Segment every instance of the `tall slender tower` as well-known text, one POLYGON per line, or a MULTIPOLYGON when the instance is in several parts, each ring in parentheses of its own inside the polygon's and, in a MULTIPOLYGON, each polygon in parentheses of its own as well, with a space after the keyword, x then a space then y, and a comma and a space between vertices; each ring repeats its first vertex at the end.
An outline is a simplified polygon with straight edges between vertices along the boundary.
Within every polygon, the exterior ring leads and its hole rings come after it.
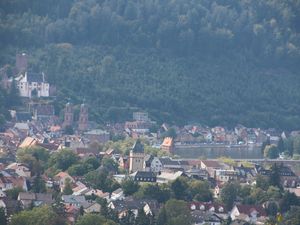
POLYGON ((28 57, 26 53, 21 53, 23 54, 17 54, 16 57, 16 67, 17 73, 24 72, 27 70, 28 62, 28 57))
POLYGON ((82 105, 81 103, 80 112, 78 126, 78 130, 83 131, 87 130, 88 126, 88 110, 87 106, 83 103, 82 105))
POLYGON ((64 117, 63 128, 68 127, 66 126, 71 126, 73 125, 74 115, 73 107, 71 103, 69 102, 68 102, 65 107, 64 112, 64 117))

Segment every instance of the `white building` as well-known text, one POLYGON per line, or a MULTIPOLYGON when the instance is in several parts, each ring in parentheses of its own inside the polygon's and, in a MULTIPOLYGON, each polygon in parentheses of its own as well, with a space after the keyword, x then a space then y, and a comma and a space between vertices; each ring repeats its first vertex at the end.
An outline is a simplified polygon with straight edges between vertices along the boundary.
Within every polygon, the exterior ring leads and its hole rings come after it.
POLYGON ((45 74, 43 73, 38 73, 26 72, 15 78, 19 92, 21 97, 27 97, 31 98, 34 94, 38 97, 49 97, 49 93, 50 85, 45 80, 45 74))

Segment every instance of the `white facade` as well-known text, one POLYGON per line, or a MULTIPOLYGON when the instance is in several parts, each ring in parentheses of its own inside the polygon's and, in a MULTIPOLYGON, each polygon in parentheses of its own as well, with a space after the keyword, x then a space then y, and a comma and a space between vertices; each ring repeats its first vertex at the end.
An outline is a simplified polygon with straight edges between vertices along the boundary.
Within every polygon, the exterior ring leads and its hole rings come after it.
POLYGON ((144 153, 133 152, 131 149, 129 157, 129 171, 131 172, 142 171, 144 166, 144 157, 145 157, 144 153))
POLYGON ((27 97, 31 98, 33 90, 36 90, 37 97, 49 97, 50 84, 45 81, 45 77, 44 73, 38 74, 34 74, 26 72, 25 73, 16 78, 17 86, 19 90, 19 93, 21 97, 27 97))
POLYGON ((154 172, 158 172, 162 171, 163 167, 162 163, 161 162, 158 157, 154 157, 151 163, 151 171, 154 172))

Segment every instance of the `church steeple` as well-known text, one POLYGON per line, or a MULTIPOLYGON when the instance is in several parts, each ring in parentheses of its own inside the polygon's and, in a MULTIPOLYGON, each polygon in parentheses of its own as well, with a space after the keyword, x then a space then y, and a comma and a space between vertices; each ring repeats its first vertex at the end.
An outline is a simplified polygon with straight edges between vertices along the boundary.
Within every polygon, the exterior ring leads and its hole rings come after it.
POLYGON ((63 128, 68 127, 66 126, 71 126, 73 125, 74 115, 73 107, 71 103, 69 102, 68 102, 65 107, 64 112, 64 117, 63 128))
POLYGON ((81 103, 80 112, 78 126, 78 130, 83 131, 87 130, 88 126, 88 109, 86 104, 84 102, 82 105, 81 103))

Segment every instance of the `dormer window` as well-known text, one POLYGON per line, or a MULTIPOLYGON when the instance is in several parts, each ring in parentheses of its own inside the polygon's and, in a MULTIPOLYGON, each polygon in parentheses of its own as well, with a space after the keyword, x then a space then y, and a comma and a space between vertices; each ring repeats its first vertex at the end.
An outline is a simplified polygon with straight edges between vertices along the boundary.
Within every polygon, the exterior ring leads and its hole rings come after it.
POLYGON ((195 210, 196 208, 196 207, 193 203, 190 208, 192 209, 190 210, 195 210))
POLYGON ((220 207, 219 210, 219 212, 224 212, 224 208, 222 207, 220 207))
POLYGON ((205 210, 205 206, 203 205, 201 205, 200 208, 200 210, 205 210))
POLYGON ((214 212, 215 210, 214 206, 213 208, 212 206, 209 210, 209 211, 214 212))

